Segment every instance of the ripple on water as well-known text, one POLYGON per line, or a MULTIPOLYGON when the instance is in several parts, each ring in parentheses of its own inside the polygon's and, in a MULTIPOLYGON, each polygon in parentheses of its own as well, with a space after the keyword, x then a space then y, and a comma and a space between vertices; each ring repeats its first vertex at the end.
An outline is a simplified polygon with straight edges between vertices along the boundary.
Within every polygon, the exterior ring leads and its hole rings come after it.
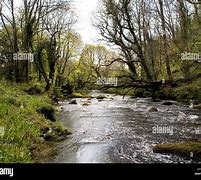
MULTIPOLYGON (((162 105, 163 102, 153 102, 150 98, 142 99, 143 98, 131 99, 128 97, 122 100, 122 96, 114 96, 106 94, 106 99, 101 102, 92 99, 89 106, 81 106, 85 99, 76 99, 78 103, 77 105, 71 105, 67 102, 61 103, 62 110, 60 113, 60 117, 64 123, 73 133, 62 143, 58 144, 59 152, 57 156, 50 160, 50 162, 72 162, 79 163, 88 162, 95 163, 99 162, 114 163, 118 162, 123 163, 192 163, 192 161, 174 155, 160 154, 154 153, 152 149, 154 145, 161 143, 186 141, 186 140, 199 138, 195 133, 195 130, 201 126, 200 119, 201 112, 198 110, 191 109, 187 106, 174 102, 173 105, 169 106, 162 105), (153 128, 155 125, 162 126, 173 126, 173 135, 165 134, 153 134, 153 128), (159 110, 158 112, 150 113, 146 110, 151 106, 155 107, 159 110), (115 98, 112 101, 111 97, 115 98)), ((91 94, 101 95, 102 94, 96 91, 91 94)))

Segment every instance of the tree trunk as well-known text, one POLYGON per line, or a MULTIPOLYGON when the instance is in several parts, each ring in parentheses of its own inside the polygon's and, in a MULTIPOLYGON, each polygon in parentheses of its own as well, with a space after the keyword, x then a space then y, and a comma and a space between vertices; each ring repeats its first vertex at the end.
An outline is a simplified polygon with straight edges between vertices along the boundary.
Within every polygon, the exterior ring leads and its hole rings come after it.
POLYGON ((165 57, 166 70, 168 78, 168 80, 172 80, 172 75, 170 65, 170 61, 168 53, 168 48, 166 28, 166 24, 165 20, 163 6, 164 8, 163 1, 164 0, 157 0, 159 1, 160 11, 160 16, 162 25, 163 35, 163 42, 165 57))

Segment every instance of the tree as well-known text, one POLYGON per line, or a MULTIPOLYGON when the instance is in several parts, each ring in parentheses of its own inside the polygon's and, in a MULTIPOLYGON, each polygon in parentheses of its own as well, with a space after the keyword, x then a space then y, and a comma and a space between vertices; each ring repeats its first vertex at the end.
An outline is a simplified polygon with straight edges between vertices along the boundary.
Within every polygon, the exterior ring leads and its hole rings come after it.
POLYGON ((163 0, 158 0, 159 6, 159 12, 158 12, 161 19, 161 24, 163 32, 163 44, 164 48, 165 56, 166 69, 168 77, 168 80, 172 80, 172 76, 170 66, 170 59, 168 53, 168 45, 167 41, 168 43, 166 28, 166 23, 164 13, 164 9, 163 0))
POLYGON ((56 86, 60 87, 60 86, 64 85, 64 84, 72 72, 76 70, 78 68, 79 64, 76 66, 75 67, 73 62, 77 59, 80 54, 81 48, 82 43, 80 35, 72 31, 68 32, 64 36, 64 38, 60 39, 59 43, 60 49, 60 54, 59 59, 57 65, 57 70, 56 75, 57 73, 56 82, 56 86))
POLYGON ((127 62, 129 68, 132 73, 133 78, 136 78, 136 71, 135 62, 139 62, 145 73, 148 80, 152 81, 153 77, 148 66, 144 48, 141 39, 140 33, 139 33, 142 29, 136 18, 135 13, 138 8, 140 8, 140 3, 130 0, 121 0, 117 1, 113 0, 103 0, 101 8, 97 15, 95 25, 101 34, 107 42, 114 44, 120 48, 127 62), (138 59, 134 59, 134 58, 136 53, 138 59))

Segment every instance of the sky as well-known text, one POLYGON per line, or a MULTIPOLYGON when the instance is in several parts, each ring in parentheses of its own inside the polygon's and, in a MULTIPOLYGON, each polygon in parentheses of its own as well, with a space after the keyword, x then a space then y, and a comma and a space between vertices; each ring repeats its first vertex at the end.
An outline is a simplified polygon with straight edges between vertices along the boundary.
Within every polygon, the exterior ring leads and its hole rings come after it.
MULTIPOLYGON (((97 10, 98 6, 98 1, 100 0, 73 0, 73 7, 78 17, 78 21, 76 25, 75 29, 81 36, 82 40, 84 44, 99 44, 98 41, 101 37, 98 33, 96 29, 92 25, 91 19, 93 18, 93 13, 97 10)), ((21 0, 15 0, 15 3, 18 7, 22 3, 21 0)))
POLYGON ((85 45, 86 44, 96 44, 98 43, 98 39, 100 39, 100 37, 96 29, 92 25, 91 19, 93 18, 93 13, 97 10, 98 6, 98 1, 100 0, 74 0, 75 11, 78 17, 78 21, 76 27, 77 32, 80 34, 85 45))

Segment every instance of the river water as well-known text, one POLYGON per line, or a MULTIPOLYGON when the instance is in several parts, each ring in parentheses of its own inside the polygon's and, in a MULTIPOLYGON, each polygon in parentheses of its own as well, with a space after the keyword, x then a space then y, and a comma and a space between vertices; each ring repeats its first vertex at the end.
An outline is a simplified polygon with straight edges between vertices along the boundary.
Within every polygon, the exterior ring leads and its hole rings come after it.
MULTIPOLYGON (((181 103, 175 102, 170 106, 162 105, 163 101, 159 102, 154 102, 148 98, 143 99, 141 98, 132 99, 129 97, 125 97, 107 94, 104 93, 107 98, 102 101, 95 99, 76 99, 78 104, 69 104, 69 101, 61 102, 59 108, 61 109, 59 117, 64 124, 73 134, 69 135, 66 140, 57 144, 58 153, 47 161, 50 163, 199 163, 190 159, 185 159, 175 155, 159 154, 153 152, 153 146, 159 143, 181 142, 187 140, 196 140, 201 137, 201 135, 197 133, 201 128, 201 111, 192 109, 187 105, 181 103), (148 108, 153 106, 157 108, 159 112, 148 112, 148 108), (163 129, 163 131, 159 131, 159 127, 163 129), (89 106, 82 106, 87 103, 89 106)), ((102 93, 93 90, 92 96, 103 95, 102 93)))

